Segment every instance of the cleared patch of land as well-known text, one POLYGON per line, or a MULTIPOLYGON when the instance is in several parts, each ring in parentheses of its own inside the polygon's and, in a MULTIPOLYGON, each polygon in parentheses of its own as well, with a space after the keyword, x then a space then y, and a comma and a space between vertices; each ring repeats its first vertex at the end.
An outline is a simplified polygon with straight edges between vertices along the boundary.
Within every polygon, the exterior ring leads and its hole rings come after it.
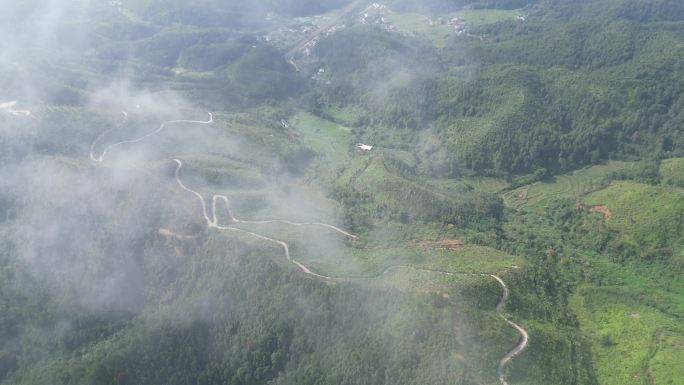
POLYGON ((577 315, 582 329, 592 342, 592 349, 596 362, 597 375, 599 383, 609 385, 619 385, 631 383, 655 383, 684 384, 684 368, 681 364, 684 360, 684 328, 680 322, 641 302, 640 298, 619 287, 611 288, 582 288, 571 302, 571 306, 577 315))
POLYGON ((660 171, 659 169, 660 174, 661 182, 666 185, 675 186, 679 187, 684 188, 684 158, 674 158, 665 160, 661 161, 660 171))
POLYGON ((681 239, 681 217, 684 213, 684 192, 675 189, 632 182, 621 181, 612 183, 609 187, 588 195, 582 200, 589 205, 604 205, 610 210, 611 216, 606 225, 622 234, 626 242, 635 242, 643 246, 662 247, 681 239))
MULTIPOLYGON (((635 163, 631 162, 612 161, 602 165, 593 166, 555 177, 552 182, 539 182, 510 191, 503 195, 506 205, 519 209, 534 207, 543 207, 547 205, 549 200, 555 198, 566 198, 579 197, 586 194, 600 189, 608 185, 611 173, 623 170, 629 170, 635 167, 635 163)), ((603 204, 606 202, 597 202, 594 204, 603 204)))
POLYGON ((349 143, 350 129, 342 125, 321 118, 305 112, 300 112, 289 119, 290 124, 303 136, 305 143, 311 147, 318 154, 335 163, 345 163, 349 158, 349 143))
POLYGON ((421 34, 427 37, 439 48, 443 48, 447 39, 456 35, 455 25, 450 25, 452 19, 457 18, 465 27, 476 26, 510 20, 515 20, 521 14, 519 10, 477 9, 466 9, 457 12, 438 15, 427 15, 415 13, 392 13, 387 15, 387 18, 400 32, 421 34))
POLYGON ((509 20, 516 20, 518 16, 522 15, 521 10, 486 9, 465 9, 449 15, 451 17, 458 17, 466 21, 467 25, 478 25, 489 24, 509 20))

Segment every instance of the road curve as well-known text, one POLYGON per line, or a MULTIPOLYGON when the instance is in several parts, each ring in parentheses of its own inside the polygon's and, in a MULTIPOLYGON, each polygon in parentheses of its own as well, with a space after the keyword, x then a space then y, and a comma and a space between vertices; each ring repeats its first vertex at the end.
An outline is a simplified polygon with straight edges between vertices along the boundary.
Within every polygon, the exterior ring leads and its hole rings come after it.
POLYGON ((497 369, 497 375, 501 384, 504 385, 509 385, 505 378, 503 371, 506 364, 514 357, 521 353, 525 349, 526 349, 529 343, 529 335, 524 328, 508 319, 503 313, 503 308, 506 300, 507 300, 509 293, 508 287, 502 279, 496 275, 490 274, 491 277, 498 281, 502 288, 502 294, 500 299, 496 306, 496 311, 505 322, 512 326, 520 333, 521 337, 518 344, 500 360, 497 369))
POLYGON ((336 226, 325 223, 315 222, 295 222, 281 219, 254 221, 238 219, 234 215, 230 207, 230 202, 228 196, 217 194, 213 195, 212 200, 212 205, 211 216, 209 216, 206 203, 203 196, 197 192, 186 187, 180 178, 180 174, 183 164, 179 159, 173 159, 177 163, 176 174, 176 179, 178 184, 185 190, 194 194, 200 199, 203 211, 203 215, 209 227, 218 228, 217 203, 223 201, 229 216, 230 223, 255 224, 266 224, 281 223, 299 227, 304 226, 315 226, 327 228, 332 230, 352 239, 356 239, 356 236, 336 226))
POLYGON ((180 174, 183 164, 179 159, 174 159, 177 165, 175 175, 177 183, 182 189, 191 193, 199 199, 204 217, 208 227, 220 230, 227 230, 241 232, 266 241, 280 245, 284 250, 286 258, 300 269, 304 273, 321 279, 330 280, 331 278, 314 272, 304 265, 291 257, 288 244, 283 241, 275 239, 256 233, 230 226, 222 226, 218 224, 218 218, 216 212, 216 204, 219 200, 223 201, 226 205, 230 218, 233 223, 263 224, 270 223, 284 223, 296 226, 314 225, 332 229, 351 238, 357 237, 347 232, 332 225, 321 223, 300 223, 283 220, 257 221, 243 221, 235 218, 229 205, 229 199, 223 195, 214 195, 212 198, 212 216, 210 217, 207 209, 207 205, 203 196, 198 192, 187 187, 180 178, 180 174))
POLYGON ((224 195, 214 195, 212 199, 212 211, 213 221, 217 223, 217 215, 216 213, 217 201, 223 201, 226 207, 230 219, 233 223, 254 224, 266 224, 281 223, 299 227, 304 226, 316 226, 328 228, 352 239, 356 239, 358 237, 338 227, 326 223, 314 222, 304 222, 300 223, 282 219, 266 220, 257 221, 251 220, 242 220, 235 217, 230 207, 229 199, 224 195))
MULTIPOLYGON (((182 189, 191 193, 198 198, 202 207, 202 213, 207 223, 207 227, 222 230, 226 230, 240 232, 262 240, 280 245, 285 253, 285 257, 296 266, 304 273, 312 276, 326 280, 330 280, 331 278, 314 272, 300 262, 293 259, 290 253, 290 248, 286 242, 249 231, 230 226, 219 226, 216 214, 216 201, 220 199, 225 201, 232 221, 236 223, 271 223, 280 222, 292 224, 296 226, 302 226, 307 224, 298 223, 287 221, 268 221, 256 222, 240 221, 235 218, 228 205, 228 197, 221 195, 214 195, 212 202, 212 218, 207 211, 207 205, 202 194, 187 187, 180 178, 180 171, 183 166, 183 162, 178 159, 174 159, 177 165, 176 170, 176 181, 182 189)), ((322 224, 326 227, 338 230, 344 234, 348 233, 334 226, 322 224)))
POLYGON ((128 117, 128 113, 122 110, 123 117, 122 121, 115 126, 111 128, 100 133, 91 144, 90 149, 89 156, 92 162, 102 162, 103 160, 104 152, 101 156, 97 157, 94 156, 94 149, 97 144, 106 134, 119 127, 123 126, 126 122, 128 117))
POLYGON ((495 279, 502 287, 502 294, 496 306, 496 311, 504 321, 515 328, 521 335, 520 341, 516 347, 501 358, 497 368, 497 375, 502 385, 509 385, 505 379, 503 372, 505 365, 514 357, 520 353, 528 346, 529 336, 526 330, 517 324, 509 320, 503 313, 503 308, 509 295, 508 287, 501 278, 493 274, 453 272, 424 268, 408 265, 393 265, 387 267, 375 276, 365 277, 332 277, 313 272, 308 267, 291 257, 288 244, 283 241, 275 239, 256 233, 230 226, 219 226, 216 208, 218 201, 224 201, 231 223, 263 224, 276 223, 283 223, 296 226, 315 225, 329 228, 351 238, 357 237, 334 226, 322 223, 298 223, 285 220, 245 221, 236 218, 232 212, 228 198, 223 195, 213 195, 212 200, 212 214, 210 218, 204 197, 199 193, 187 187, 180 178, 180 173, 183 164, 180 160, 174 159, 177 165, 175 176, 178 184, 182 189, 191 193, 199 199, 207 226, 211 228, 240 232, 281 246, 285 253, 286 258, 303 272, 308 275, 328 281, 336 280, 377 278, 397 268, 404 268, 447 275, 447 276, 462 275, 468 275, 489 276, 495 279))
MULTIPOLYGON (((230 202, 227 196, 215 194, 212 198, 211 217, 204 198, 200 193, 187 187, 181 180, 180 175, 183 164, 180 159, 173 159, 176 164, 175 179, 180 188, 196 196, 200 202, 203 216, 209 228, 214 228, 219 230, 239 232, 281 246, 284 251, 286 258, 305 274, 327 281, 351 279, 370 279, 382 276, 395 269, 402 268, 451 276, 460 275, 489 276, 495 279, 502 287, 502 294, 496 306, 496 311, 504 321, 515 328, 521 335, 520 342, 512 350, 502 357, 498 364, 497 375, 502 385, 509 385, 503 373, 503 369, 510 360, 526 349, 529 343, 529 336, 526 330, 506 317, 503 313, 503 308, 509 295, 508 287, 501 278, 493 274, 465 272, 453 272, 400 264, 388 266, 376 275, 367 277, 359 276, 333 277, 320 274, 312 271, 305 265, 291 257, 288 244, 283 241, 272 238, 253 232, 230 226, 220 226, 216 210, 218 201, 224 201, 231 223, 260 224, 281 223, 296 226, 318 226, 328 228, 352 239, 356 239, 356 236, 335 226, 324 223, 311 222, 307 223, 301 223, 284 220, 274 220, 252 221, 241 220, 235 217, 230 207, 230 202)), ((123 111, 123 121, 116 126, 102 133, 92 142, 90 149, 90 159, 94 162, 102 162, 108 150, 122 144, 139 142, 160 132, 169 124, 176 123, 187 123, 208 124, 213 123, 213 115, 209 112, 209 121, 178 120, 163 122, 158 129, 137 139, 122 141, 107 146, 99 157, 94 156, 94 147, 106 133, 124 124, 129 116, 123 111)))
POLYGON ((180 120, 175 120, 164 122, 154 131, 144 135, 135 139, 127 140, 111 144, 104 149, 99 157, 95 157, 93 153, 94 147, 97 142, 108 132, 115 128, 119 127, 124 123, 128 113, 124 112, 124 121, 115 127, 100 134, 91 145, 90 157, 93 162, 102 162, 108 151, 115 147, 125 144, 131 144, 140 142, 163 131, 167 125, 171 124, 184 123, 207 124, 213 123, 213 114, 210 112, 208 113, 209 117, 209 121, 180 120))

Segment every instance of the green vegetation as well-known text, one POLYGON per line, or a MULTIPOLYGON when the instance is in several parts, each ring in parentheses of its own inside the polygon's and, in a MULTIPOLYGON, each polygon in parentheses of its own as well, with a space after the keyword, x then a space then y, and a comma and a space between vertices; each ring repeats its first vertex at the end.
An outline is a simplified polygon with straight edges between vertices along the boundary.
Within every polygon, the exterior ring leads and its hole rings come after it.
POLYGON ((395 14, 389 15, 388 19, 393 23, 400 32, 407 33, 414 33, 423 35, 429 38, 437 48, 445 48, 446 42, 452 33, 449 26, 441 24, 430 16, 416 13, 406 13, 400 14, 395 14))
POLYGON ((538 183, 505 193, 508 204, 522 209, 509 214, 506 226, 509 242, 527 239, 528 245, 517 245, 519 249, 545 250, 547 256, 558 260, 564 271, 553 281, 573 287, 571 296, 565 299, 573 320, 579 327, 579 338, 590 341, 597 383, 624 383, 632 380, 649 381, 666 376, 676 382, 680 376, 671 370, 681 358, 679 345, 684 335, 680 320, 684 312, 684 287, 678 277, 681 270, 681 195, 678 190, 629 181, 609 182, 613 176, 630 175, 636 164, 611 163, 578 171, 570 175, 558 176, 554 182, 538 183), (522 193, 532 193, 524 200, 518 195, 522 193))
MULTIPOLYGON (((25 118, 0 110, 0 347, 0 384, 25 384, 497 384, 497 363, 517 342, 520 335, 495 312, 502 288, 489 274, 500 276, 511 290, 502 312, 530 332, 530 345, 505 366, 504 375, 511 385, 682 384, 684 361, 684 138, 684 9, 678 0, 466 0, 388 1, 387 21, 360 23, 358 12, 342 13, 349 1, 265 1, 258 4, 207 0, 188 4, 178 1, 81 2, 65 5, 57 23, 42 43, 18 35, 24 44, 0 59, 0 87, 33 113, 25 118), (171 119, 204 119, 211 110, 214 124, 174 123, 152 137, 111 149, 102 163, 88 160, 92 140, 103 133, 94 155, 113 143, 143 137, 171 119), (285 52, 331 18, 340 17, 337 30, 321 34, 314 45, 287 62, 285 52), (216 214, 221 230, 207 226, 198 197, 177 184, 175 159, 183 159, 182 182, 205 198, 206 215, 216 214), (466 20, 460 35, 448 23, 455 15, 466 20), (347 236, 314 222, 337 226, 356 235, 347 236), (211 205, 214 194, 224 194, 230 202, 211 205), (355 149, 357 142, 374 146, 370 152, 355 149), (305 223, 249 223, 276 219, 305 223)), ((32 32, 45 0, 31 0, 2 13, 0 30, 32 32)))
POLYGON ((531 209, 544 207, 555 199, 564 198, 577 198, 607 186, 610 182, 613 175, 628 170, 632 170, 636 165, 631 162, 612 161, 606 164, 593 166, 575 171, 570 173, 556 176, 552 180, 534 183, 506 192, 503 196, 506 204, 519 209, 527 208, 531 209))
POLYGON ((667 185, 679 187, 684 189, 684 158, 675 158, 663 160, 660 166, 659 175, 662 182, 667 185))
MULTIPOLYGON (((66 383, 72 381, 87 383, 113 384, 141 379, 154 384, 184 383, 196 379, 204 383, 254 384, 274 380, 280 383, 297 383, 301 381, 355 381, 358 377, 377 376, 381 381, 399 382, 408 377, 430 378, 432 383, 450 383, 448 373, 460 370, 450 354, 456 347, 450 338, 449 310, 438 298, 428 301, 424 297, 367 291, 347 285, 335 288, 286 273, 263 257, 255 249, 228 237, 210 237, 201 249, 183 249, 194 257, 183 262, 194 276, 181 274, 174 283, 176 296, 159 309, 126 324, 104 342, 84 345, 81 349, 64 351, 61 359, 52 359, 35 367, 17 379, 19 383, 66 383), (416 328, 426 331, 418 340, 407 339, 416 328), (341 321, 353 323, 348 327, 336 329, 333 325, 341 321), (231 250, 244 256, 217 253, 217 250, 231 250), (288 294, 292 291, 300 292, 297 297, 288 294), (348 367, 360 365, 350 373, 348 367), (430 350, 421 353, 420 345, 430 350), (418 316, 424 324, 414 323, 418 316), (376 312, 380 305, 387 311, 376 312), (378 365, 386 359, 385 368, 378 365), (368 298, 365 305, 358 301, 368 298), (377 342, 370 347, 368 341, 377 342), (328 309, 321 313, 321 306, 328 309)), ((83 327, 77 334, 61 336, 62 341, 77 346, 90 334, 99 330, 83 327)), ((173 245, 161 241, 157 250, 173 254, 173 245)))
MULTIPOLYGON (((529 20, 491 22, 471 28, 470 34, 481 38, 454 35, 446 39, 443 51, 435 48, 429 38, 443 38, 430 30, 429 21, 414 15, 395 15, 399 29, 424 22, 429 29, 412 36, 403 36, 368 27, 348 29, 321 41, 315 50, 320 64, 325 65, 327 78, 331 83, 316 88, 316 108, 356 108, 369 113, 367 118, 356 122, 364 138, 371 138, 386 147, 400 147, 421 141, 426 128, 431 127, 445 153, 436 150, 430 161, 452 163, 451 170, 473 169, 479 174, 509 177, 544 169, 554 174, 611 159, 633 159, 657 152, 668 158, 681 152, 679 105, 682 93, 680 60, 681 38, 669 23, 642 24, 619 16, 607 22, 600 16, 605 8, 593 15, 583 6, 582 19, 564 20, 555 14, 556 2, 547 2, 531 8, 529 20), (369 43, 359 48, 354 42, 362 40, 369 43)), ((615 0, 623 10, 640 8, 638 4, 615 0)), ((492 13, 492 19, 514 12, 492 13)), ((490 10, 470 10, 471 15, 490 10)))
POLYGON ((455 13, 455 16, 465 20, 468 25, 476 26, 479 25, 488 24, 512 20, 516 20, 517 16, 520 16, 523 11, 518 9, 486 9, 479 8, 475 9, 465 9, 455 13))
POLYGON ((637 257, 662 260, 681 271, 684 266, 684 245, 681 244, 684 231, 684 193, 681 191, 629 182, 613 183, 610 187, 587 196, 584 200, 588 205, 607 205, 609 219, 606 223, 607 227, 618 232, 621 236, 619 241, 614 247, 618 248, 622 258, 630 258, 637 257))
POLYGON ((515 20, 522 14, 522 10, 492 9, 464 9, 457 12, 436 15, 415 13, 395 13, 389 14, 387 18, 400 32, 424 35, 430 39, 437 48, 444 48, 449 40, 455 35, 454 26, 448 25, 452 19, 457 18, 468 27, 474 27, 483 25, 511 20, 515 20))
POLYGON ((441 189, 436 185, 432 185, 426 178, 412 177, 412 165, 403 162, 401 158, 386 152, 370 155, 358 156, 339 178, 334 187, 334 195, 345 205, 347 221, 352 229, 362 229, 370 227, 378 219, 392 220, 407 223, 413 221, 429 222, 434 221, 461 227, 483 230, 491 230, 502 217, 502 204, 495 196, 480 192, 470 192, 463 188, 459 190, 441 189))
POLYGON ((341 125, 325 120, 304 112, 301 112, 288 120, 297 131, 301 133, 308 146, 323 158, 321 166, 333 171, 337 168, 343 168, 346 163, 350 161, 350 129, 341 125))
POLYGON ((633 381, 645 382, 650 381, 664 381, 680 385, 682 372, 679 364, 682 358, 681 344, 684 339, 684 330, 678 320, 668 316, 634 298, 633 294, 617 288, 582 288, 573 300, 572 308, 577 312, 580 326, 593 342, 592 347, 597 363, 597 376, 600 384, 621 384, 633 381))

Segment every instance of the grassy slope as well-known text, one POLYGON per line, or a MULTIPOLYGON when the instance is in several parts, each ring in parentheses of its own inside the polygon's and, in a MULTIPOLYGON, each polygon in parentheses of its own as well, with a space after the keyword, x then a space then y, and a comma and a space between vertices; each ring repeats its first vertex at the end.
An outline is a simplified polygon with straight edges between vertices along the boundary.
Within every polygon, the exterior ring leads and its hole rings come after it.
MULTIPOLYGON (((682 366, 682 330, 667 312, 681 315, 683 292, 680 287, 665 287, 656 279, 646 277, 635 267, 623 267, 598 259, 595 268, 608 284, 619 288, 589 286, 579 290, 572 303, 584 332, 593 338, 601 383, 627 383, 638 380, 659 383, 683 377, 678 371, 682 366), (653 299, 645 302, 634 300, 634 296, 653 299), (603 335, 609 335, 609 339, 601 343, 603 335)), ((339 182, 353 184, 374 194, 380 202, 397 208, 410 203, 395 186, 409 186, 426 194, 418 197, 444 197, 467 186, 492 193, 505 187, 505 183, 495 179, 431 180, 401 175, 373 158, 349 156, 349 129, 301 112, 290 120, 296 132, 278 131, 277 121, 265 122, 250 118, 217 115, 217 120, 232 124, 232 133, 239 133, 255 146, 262 168, 272 154, 283 154, 295 148, 300 140, 320 155, 324 163, 337 166, 352 163, 339 182)), ((299 232, 280 227, 265 229, 269 233, 280 236, 294 244, 293 252, 321 271, 351 274, 377 272, 383 267, 395 263, 409 263, 437 269, 480 272, 501 272, 513 265, 522 264, 521 258, 502 254, 491 248, 469 245, 463 249, 450 251, 423 249, 411 243, 373 248, 355 248, 344 244, 340 247, 352 249, 349 257, 359 260, 359 264, 347 265, 334 261, 316 260, 316 254, 308 253, 296 254, 316 232, 299 232)), ((672 214, 681 211, 677 190, 627 183, 621 183, 590 195, 586 203, 608 203, 616 219, 608 225, 627 237, 655 245, 664 241, 654 237, 673 220, 672 214)), ((612 162, 606 165, 593 167, 558 177, 554 183, 538 183, 504 196, 509 205, 524 209, 544 208, 551 197, 579 197, 604 186, 606 176, 611 172, 631 167, 627 163, 612 162)), ((242 163, 245 159, 232 160, 198 156, 188 158, 199 162, 186 170, 205 174, 208 183, 202 190, 209 193, 219 190, 241 198, 239 186, 250 186, 242 193, 264 196, 264 178, 257 165, 242 163), (230 181, 230 187, 223 186, 221 181, 230 181)), ((411 290, 428 291, 442 284, 461 289, 462 283, 433 274, 399 269, 378 280, 380 285, 389 282, 399 285, 409 283, 411 290)), ((470 142, 475 148, 481 136, 495 129, 496 122, 483 118, 463 122, 463 130, 475 135, 470 142)), ((437 238, 446 234, 458 236, 458 232, 424 223, 406 231, 416 231, 422 235, 414 240, 437 238)), ((665 180, 680 178, 681 160, 664 161, 660 172, 665 180)), ((463 16, 468 20, 481 18, 480 22, 493 22, 489 18, 514 17, 513 13, 505 14, 489 13, 485 10, 463 16)), ((491 338, 493 348, 486 353, 489 367, 498 358, 504 344, 495 348, 495 339, 491 338)), ((488 303, 486 312, 487 327, 499 327, 488 303)), ((406 154, 385 152, 388 156, 400 158, 406 165, 412 162, 406 154)), ((412 15, 405 21, 419 29, 420 15, 412 15)), ((353 121, 354 113, 339 113, 341 119, 353 121)), ((514 341, 516 336, 508 330, 506 343, 514 341)), ((488 301, 496 298, 495 287, 490 289, 488 301)), ((269 215, 270 210, 260 211, 253 207, 253 212, 269 215)), ((482 375, 492 382, 491 370, 482 375)), ((510 96, 519 96, 518 89, 511 89, 510 96)), ((545 325, 533 325, 534 330, 542 330, 545 325)), ((676 238, 676 234, 665 234, 667 239, 676 238)), ((511 101, 513 110, 520 107, 511 101)))
POLYGON ((680 246, 675 251, 680 253, 684 251, 680 244, 682 235, 682 215, 684 215, 684 191, 672 188, 653 186, 632 182, 615 182, 605 189, 598 191, 587 196, 584 200, 589 205, 607 205, 611 215, 606 225, 620 233, 627 242, 635 242, 642 246, 656 248, 666 247, 670 245, 680 246))
POLYGON ((597 364, 597 375, 600 383, 605 385, 635 383, 649 383, 684 384, 684 368, 681 364, 684 360, 684 327, 679 319, 667 316, 642 302, 629 291, 621 288, 585 288, 578 291, 571 304, 578 317, 581 327, 592 342, 592 348, 597 364))
POLYGON ((465 20, 467 26, 476 26, 510 20, 515 20, 521 12, 518 10, 476 9, 465 9, 458 12, 440 15, 425 15, 414 13, 393 13, 388 16, 388 20, 393 23, 400 32, 420 34, 424 35, 430 39, 438 48, 443 48, 447 39, 455 35, 453 27, 448 25, 449 21, 454 17, 458 17, 465 20))
MULTIPOLYGON (((654 265, 634 262, 619 264, 600 256, 591 256, 587 253, 585 262, 589 281, 578 288, 569 303, 577 316, 582 332, 591 342, 598 382, 602 384, 649 383, 682 384, 684 355, 684 329, 681 320, 684 315, 684 286, 677 274, 658 263, 654 265)), ((653 248, 673 245, 678 248, 673 259, 681 258, 681 232, 678 221, 684 211, 684 194, 681 189, 625 181, 608 184, 610 172, 634 169, 634 164, 626 162, 611 162, 605 165, 594 166, 556 177, 553 182, 540 182, 505 193, 504 198, 508 206, 540 213, 551 204, 553 198, 574 199, 589 205, 606 205, 612 215, 605 225, 625 241, 653 248)), ((680 159, 665 160, 661 167, 661 179, 676 179, 682 172, 676 166, 680 159)))
POLYGON ((663 184, 676 186, 680 187, 684 187, 684 158, 675 158, 671 159, 663 160, 660 167, 660 174, 661 180, 663 184))
POLYGON ((300 112, 289 119, 290 124, 299 132, 303 135, 305 143, 318 154, 326 159, 326 163, 330 163, 331 168, 342 166, 349 160, 349 143, 350 129, 342 125, 334 123, 329 121, 304 112, 300 112))
MULTIPOLYGON (((417 242, 427 240, 438 241, 443 238, 458 238, 460 230, 450 227, 425 223, 411 225, 389 224, 364 236, 363 246, 358 246, 329 231, 315 228, 295 228, 279 225, 259 226, 259 232, 285 240, 290 244, 292 255, 315 271, 326 275, 370 277, 382 273, 387 266, 408 265, 430 269, 460 272, 504 274, 515 266, 525 265, 523 258, 509 255, 488 247, 472 245, 453 250, 442 250, 419 246, 417 242)), ((379 203, 393 207, 416 206, 420 198, 447 199, 465 188, 494 192, 505 186, 505 182, 490 178, 475 178, 459 180, 437 180, 403 176, 393 167, 388 167, 383 160, 387 157, 409 166, 414 166, 411 154, 394 150, 379 150, 370 155, 350 153, 349 129, 341 125, 301 112, 289 118, 289 123, 307 145, 318 154, 320 167, 315 173, 346 166, 336 183, 371 193, 379 203), (408 200, 397 186, 408 186, 425 194, 408 200)), ((351 283, 398 286, 421 292, 429 292, 437 285, 451 295, 456 303, 462 303, 463 320, 478 320, 479 325, 471 324, 473 335, 467 349, 459 354, 465 356, 473 374, 481 381, 494 382, 495 364, 501 353, 513 345, 517 337, 514 331, 502 324, 492 310, 492 304, 482 305, 476 310, 462 301, 473 301, 474 288, 481 280, 469 275, 453 277, 406 268, 392 269, 374 279, 350 279, 351 283), (483 344, 473 343, 478 340, 486 342, 483 344)), ((495 299, 498 289, 492 280, 484 279, 495 299)), ((256 226, 245 226, 249 229, 257 230, 256 226)))
MULTIPOLYGON (((421 328, 411 323, 412 316, 437 307, 438 315, 430 319, 438 325, 442 347, 454 343, 453 328, 459 328, 465 337, 455 347, 447 346, 448 356, 439 355, 441 370, 434 371, 441 378, 458 377, 466 365, 478 383, 495 383, 496 362, 515 342, 517 335, 493 310, 501 290, 494 280, 471 276, 450 277, 408 269, 397 269, 375 280, 347 280, 342 290, 353 291, 353 285, 379 286, 382 293, 392 287, 404 290, 410 299, 392 316, 383 321, 387 328, 377 328, 372 331, 394 342, 402 341, 421 328), (434 293, 447 294, 439 303, 430 302, 434 293), (458 309, 458 318, 452 319, 453 309, 458 309), (450 302, 458 306, 443 306, 450 302)), ((282 130, 277 123, 248 114, 216 114, 216 120, 221 128, 212 140, 217 144, 240 139, 240 153, 225 151, 178 153, 173 154, 184 161, 183 179, 191 187, 209 196, 214 193, 226 193, 234 200, 236 212, 269 217, 275 213, 252 206, 264 205, 271 193, 268 158, 290 152, 302 142, 323 154, 323 160, 332 157, 341 161, 349 156, 345 128, 302 114, 292 120, 297 132, 282 130), (256 162, 248 162, 245 156, 253 149, 258 149, 256 162)), ((438 231, 419 230, 415 240, 392 247, 357 248, 342 241, 340 245, 358 264, 332 264, 325 260, 316 261, 314 253, 298 254, 311 240, 326 237, 325 231, 262 225, 258 231, 291 241, 294 256, 322 272, 332 274, 375 274, 386 266, 398 263, 419 265, 427 268, 466 272, 503 273, 513 265, 523 265, 522 258, 503 254, 491 248, 472 245, 456 250, 437 250, 419 247, 415 242, 427 238, 436 240, 447 230, 437 225, 438 231)), ((107 383, 92 377, 102 375, 111 380, 110 370, 127 366, 128 357, 136 357, 136 352, 147 351, 139 362, 154 362, 161 351, 145 350, 155 343, 171 343, 174 333, 193 333, 197 326, 194 321, 180 326, 172 321, 159 320, 178 310, 174 301, 146 313, 111 337, 102 338, 76 352, 56 354, 10 379, 10 383, 65 383, 82 379, 91 383, 107 383)), ((192 266, 187 277, 180 277, 174 292, 211 298, 219 304, 227 296, 218 283, 224 281, 231 264, 236 261, 212 250, 213 245, 207 245, 202 255, 189 253, 184 261, 192 266)), ((226 234, 226 248, 220 234, 211 231, 205 235, 198 227, 192 230, 176 228, 180 232, 190 234, 197 231, 229 255, 237 244, 244 244, 262 254, 263 264, 270 265, 267 258, 283 268, 274 275, 286 275, 297 270, 285 261, 280 248, 247 236, 226 234)), ((178 189, 172 178, 173 164, 166 160, 152 160, 144 169, 152 175, 165 175, 163 189, 182 211, 200 223, 196 198, 178 189)), ((73 139, 74 147, 67 143, 62 160, 66 165, 76 164, 90 168, 89 162, 80 160, 87 155, 88 142, 80 143, 85 138, 95 137, 99 132, 87 124, 70 130, 85 130, 73 139)), ((188 241, 156 239, 168 253, 186 253, 188 241)), ((328 203, 311 200, 312 212, 321 216, 304 219, 327 220, 328 203)), ((66 114, 63 121, 71 121, 83 112, 71 109, 52 113, 66 114)), ((497 185, 496 181, 475 180, 471 182, 490 188, 497 185)), ((308 287, 314 285, 302 277, 293 279, 308 287)), ((263 297, 282 295, 274 288, 263 297)), ((405 155, 397 152, 394 156, 410 161, 405 155)), ((450 186, 442 186, 440 194, 448 192, 450 186)), ((261 261, 256 260, 247 266, 259 266, 261 261)), ((398 174, 388 174, 387 178, 399 178, 398 174)), ((179 216, 174 220, 182 222, 187 218, 179 216)), ((165 376, 173 371, 165 366, 165 376)), ((129 372, 133 379, 140 373, 129 372)), ((273 274, 273 267, 263 268, 273 274)), ((116 124, 118 115, 110 118, 116 124)), ((120 148, 120 154, 125 154, 126 148, 120 148)), ((430 223, 417 226, 430 228, 430 223)), ((302 330, 311 331, 305 324, 302 330)), ((420 343, 426 347, 432 342, 420 343)))
POLYGON ((525 208, 537 208, 544 207, 550 199, 557 198, 575 198, 599 189, 605 186, 611 173, 623 170, 629 170, 634 167, 634 163, 627 162, 611 161, 606 164, 589 167, 566 174, 557 176, 550 182, 539 182, 510 191, 503 195, 506 205, 520 209, 525 208))
MULTIPOLYGON (((658 280, 658 268, 648 269, 638 266, 621 266, 596 256, 590 263, 604 283, 600 285, 593 283, 577 290, 570 304, 578 317, 582 331, 592 342, 599 382, 609 384, 636 383, 681 383, 683 332, 680 321, 669 313, 681 314, 681 285, 666 285, 674 277, 658 280)), ((605 189, 613 172, 633 169, 633 163, 610 162, 556 177, 552 183, 538 183, 515 190, 503 195, 508 206, 541 212, 556 198, 570 198, 583 201, 589 204, 608 204, 615 219, 608 222, 608 227, 627 237, 656 246, 677 237, 669 225, 680 210, 678 192, 627 182, 620 182, 605 189)), ((493 115, 457 121, 447 132, 452 148, 458 150, 464 146, 477 150, 486 136, 500 129, 499 125, 509 113, 519 110, 526 90, 516 84, 503 84, 500 93, 508 102, 493 115)), ((393 187, 394 183, 412 186, 412 181, 389 170, 373 158, 357 157, 337 183, 355 185, 359 189, 372 192, 380 202, 396 207, 407 204, 393 187)), ((415 14, 396 15, 389 17, 400 30, 425 34, 439 46, 450 31, 430 24, 424 16, 415 14)), ((407 260, 430 260, 418 251, 384 249, 383 252, 360 253, 368 262, 362 269, 376 269, 379 261, 391 260, 398 255, 407 260)), ((431 193, 460 188, 465 184, 474 185, 464 179, 418 184, 431 193)), ((559 70, 554 68, 547 74, 551 89, 567 87, 570 78, 588 76, 584 73, 569 71, 561 77, 550 73, 559 70)), ((464 250, 445 253, 451 266, 458 266, 459 255, 466 260, 483 252, 469 247, 464 250)), ((661 171, 664 180, 677 180, 676 170, 683 168, 680 160, 664 161, 661 171)), ((606 84, 594 81, 587 90, 599 98, 606 93, 606 84)), ((492 180, 484 189, 496 192, 506 184, 492 180)), ((504 259, 494 264, 492 268, 504 268, 504 259)), ((545 324, 531 326, 542 334, 545 324)), ((468 19, 485 18, 474 14, 464 17, 468 19)), ((470 267, 482 265, 467 262, 470 267)), ((550 337, 554 331, 546 330, 550 337)), ((508 13, 507 18, 516 17, 508 13)))

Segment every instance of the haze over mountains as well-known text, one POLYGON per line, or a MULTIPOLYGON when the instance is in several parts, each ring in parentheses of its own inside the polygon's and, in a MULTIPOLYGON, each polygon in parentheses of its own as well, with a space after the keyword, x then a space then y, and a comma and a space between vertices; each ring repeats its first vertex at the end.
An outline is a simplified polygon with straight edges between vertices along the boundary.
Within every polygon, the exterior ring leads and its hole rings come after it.
POLYGON ((501 0, 327 1, 0 0, 0 243, 0 384, 641 384, 681 384, 684 378, 684 6, 679 0, 501 0))

